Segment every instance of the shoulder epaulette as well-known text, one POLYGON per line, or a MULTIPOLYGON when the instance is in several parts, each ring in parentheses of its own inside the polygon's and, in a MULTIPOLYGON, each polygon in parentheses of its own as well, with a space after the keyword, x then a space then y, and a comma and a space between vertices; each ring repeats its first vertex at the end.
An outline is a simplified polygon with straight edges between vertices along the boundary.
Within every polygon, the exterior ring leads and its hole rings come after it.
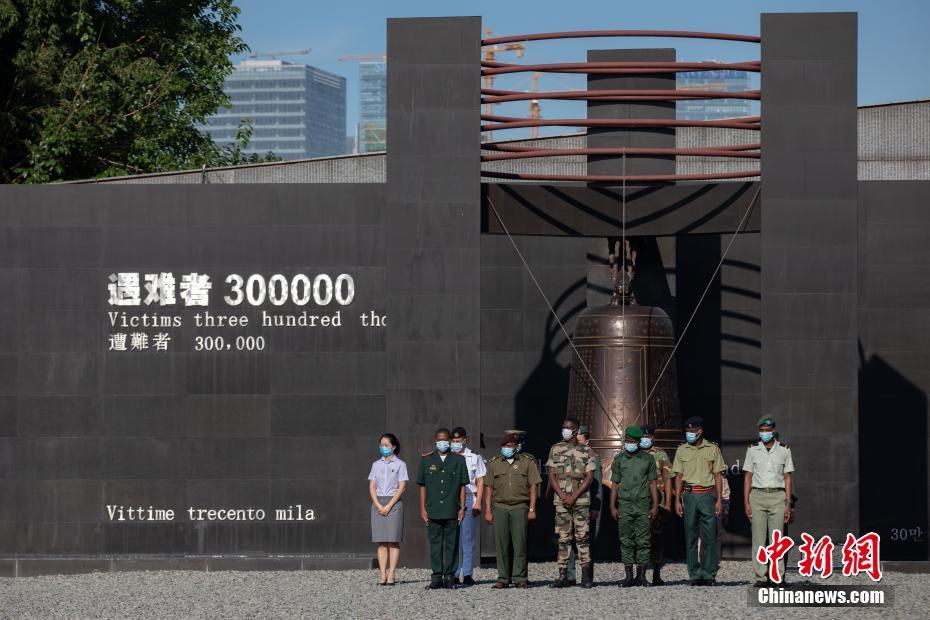
POLYGON ((429 450, 431 451, 426 451, 428 452, 421 453, 421 457, 425 457, 429 456, 435 452, 435 450, 429 450))
POLYGON ((787 449, 790 449, 789 445, 787 443, 783 443, 779 442, 781 446, 787 449))

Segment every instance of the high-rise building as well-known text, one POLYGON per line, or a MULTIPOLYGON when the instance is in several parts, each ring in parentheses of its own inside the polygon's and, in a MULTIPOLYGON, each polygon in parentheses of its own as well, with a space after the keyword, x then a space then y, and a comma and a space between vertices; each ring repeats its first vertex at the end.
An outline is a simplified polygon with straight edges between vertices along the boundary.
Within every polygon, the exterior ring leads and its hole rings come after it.
POLYGON ((387 89, 386 63, 382 60, 361 60, 359 64, 359 101, 358 152, 385 151, 386 147, 387 89))
MULTIPOLYGON (((678 73, 677 88, 681 90, 709 90, 729 92, 751 90, 750 74, 742 71, 726 70, 678 73)), ((751 101, 739 99, 718 99, 710 100, 677 101, 677 119, 688 120, 712 120, 751 115, 751 101)))
POLYGON ((251 119, 253 130, 251 141, 246 152, 263 154, 270 151, 283 159, 297 159, 345 154, 346 150, 346 81, 344 77, 311 66, 282 61, 278 59, 262 60, 249 59, 239 63, 225 82, 224 90, 231 100, 231 107, 221 109, 208 120, 204 128, 218 145, 233 144, 240 123, 246 119, 251 119))

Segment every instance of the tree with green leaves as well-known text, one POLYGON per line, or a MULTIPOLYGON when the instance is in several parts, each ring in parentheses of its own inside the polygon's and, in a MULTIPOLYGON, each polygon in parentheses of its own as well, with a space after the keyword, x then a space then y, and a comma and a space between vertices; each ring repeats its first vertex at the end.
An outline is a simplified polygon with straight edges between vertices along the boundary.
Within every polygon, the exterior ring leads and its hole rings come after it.
POLYGON ((230 104, 223 90, 224 78, 233 70, 229 57, 249 49, 239 36, 238 9, 231 0, 0 0, 0 183, 34 183, 237 164, 272 159, 242 152, 251 135, 251 125, 241 126, 237 144, 221 149, 197 126, 219 108, 230 104))

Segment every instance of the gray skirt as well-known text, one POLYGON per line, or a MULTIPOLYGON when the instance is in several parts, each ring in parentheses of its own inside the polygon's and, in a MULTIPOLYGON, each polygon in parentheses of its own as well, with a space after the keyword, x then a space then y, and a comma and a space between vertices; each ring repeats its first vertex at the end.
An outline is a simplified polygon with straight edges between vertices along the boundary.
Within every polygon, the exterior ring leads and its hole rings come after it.
MULTIPOLYGON (((380 515, 373 504, 371 506, 371 522, 372 542, 379 543, 399 543, 403 541, 403 501, 399 500, 392 508, 390 512, 387 516, 380 515)), ((391 501, 392 496, 378 496, 379 503, 384 506, 391 501)))

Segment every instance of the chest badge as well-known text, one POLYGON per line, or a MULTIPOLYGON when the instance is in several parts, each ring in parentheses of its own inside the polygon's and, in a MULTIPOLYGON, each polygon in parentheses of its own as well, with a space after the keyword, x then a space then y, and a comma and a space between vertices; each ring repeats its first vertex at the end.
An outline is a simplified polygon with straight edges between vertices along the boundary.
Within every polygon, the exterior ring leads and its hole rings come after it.
POLYGON ((429 470, 431 473, 436 471, 437 469, 436 465, 435 464, 431 464, 429 468, 429 470))

